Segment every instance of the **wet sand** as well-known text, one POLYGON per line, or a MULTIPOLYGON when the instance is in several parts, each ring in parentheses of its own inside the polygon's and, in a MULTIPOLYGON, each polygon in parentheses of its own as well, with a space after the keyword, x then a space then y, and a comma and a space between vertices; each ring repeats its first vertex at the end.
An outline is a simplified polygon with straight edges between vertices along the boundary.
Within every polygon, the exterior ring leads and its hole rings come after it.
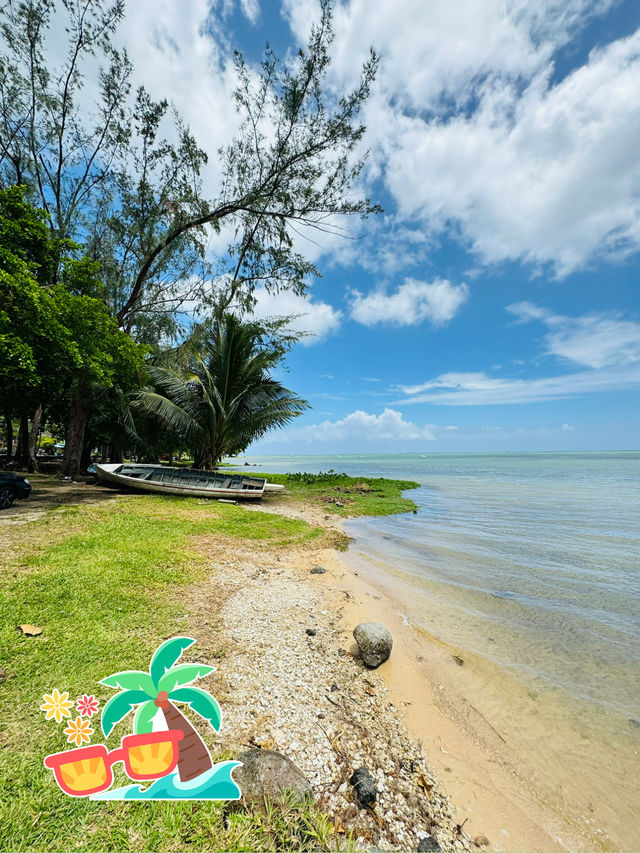
MULTIPOLYGON (((351 629, 362 621, 380 621, 388 627, 394 638, 393 652, 389 660, 376 670, 388 687, 390 702, 402 709, 409 736, 420 742, 426 759, 448 795, 466 835, 473 839, 482 835, 489 839, 490 849, 498 851, 578 851, 615 849, 596 825, 587 823, 582 816, 572 817, 547 800, 530 784, 505 736, 491 725, 468 699, 482 680, 481 663, 466 655, 462 667, 454 659, 455 650, 412 628, 397 606, 357 572, 348 555, 328 550, 322 555, 327 574, 306 579, 305 583, 325 586, 328 606, 342 613, 342 625, 351 629)), ((284 501, 263 505, 260 509, 290 515, 320 526, 341 528, 340 520, 322 513, 318 508, 284 501)))

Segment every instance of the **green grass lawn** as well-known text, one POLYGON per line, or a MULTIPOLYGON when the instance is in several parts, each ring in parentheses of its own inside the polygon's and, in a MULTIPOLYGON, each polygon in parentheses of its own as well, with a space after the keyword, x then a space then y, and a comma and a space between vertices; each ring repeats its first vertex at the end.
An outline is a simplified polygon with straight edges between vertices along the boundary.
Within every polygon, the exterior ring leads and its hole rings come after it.
MULTIPOLYGON (((336 544, 335 536, 300 521, 273 514, 248 512, 241 506, 162 496, 125 496, 104 502, 54 508, 31 520, 3 522, 0 531, 0 662, 5 671, 0 718, 0 821, 2 850, 287 850, 326 849, 334 845, 329 819, 312 806, 288 804, 263 811, 217 803, 142 803, 94 802, 64 796, 43 764, 46 754, 68 748, 61 724, 46 720, 40 706, 44 692, 67 691, 73 700, 86 692, 95 694, 102 704, 113 694, 98 681, 117 670, 146 668, 150 656, 161 641, 175 634, 190 635, 185 603, 187 588, 204 581, 211 570, 205 555, 195 547, 200 536, 255 543, 261 548, 310 543, 336 544), (16 626, 26 623, 42 627, 40 637, 24 636, 16 626)), ((413 505, 399 496, 400 490, 413 484, 380 485, 384 482, 368 480, 372 491, 347 491, 360 481, 342 479, 338 482, 285 482, 293 496, 323 503, 329 512, 356 514, 405 511, 413 505), (324 502, 327 492, 353 501, 344 507, 324 502)), ((128 730, 126 723, 116 727, 106 744, 113 749, 128 730)), ((102 742, 98 719, 93 717, 94 742, 102 742)), ((115 784, 129 782, 120 770, 115 784)), ((217 760, 233 757, 226 754, 213 757, 217 760)), ((224 655, 223 647, 212 654, 224 655)))

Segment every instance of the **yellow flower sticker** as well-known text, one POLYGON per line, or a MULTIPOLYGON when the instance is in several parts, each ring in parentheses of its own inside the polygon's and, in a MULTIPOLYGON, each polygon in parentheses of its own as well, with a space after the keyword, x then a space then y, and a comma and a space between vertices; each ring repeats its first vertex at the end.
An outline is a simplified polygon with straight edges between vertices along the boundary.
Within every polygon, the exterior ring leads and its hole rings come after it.
POLYGON ((84 720, 79 716, 74 720, 70 721, 64 731, 67 736, 67 743, 74 743, 78 748, 85 743, 89 743, 92 735, 94 731, 91 726, 88 720, 84 720))
POLYGON ((46 720, 55 719, 56 723, 60 723, 63 718, 71 718, 71 710, 74 704, 69 698, 68 692, 61 693, 55 688, 51 694, 43 694, 44 703, 39 708, 46 712, 46 720))

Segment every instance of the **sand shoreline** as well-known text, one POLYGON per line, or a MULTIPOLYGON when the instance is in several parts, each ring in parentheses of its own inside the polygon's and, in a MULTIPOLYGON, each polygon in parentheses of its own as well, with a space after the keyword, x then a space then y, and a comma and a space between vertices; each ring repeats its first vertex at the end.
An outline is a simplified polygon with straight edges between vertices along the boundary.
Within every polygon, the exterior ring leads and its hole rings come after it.
MULTIPOLYGON (((597 835, 587 834, 581 826, 539 799, 510 761, 509 749, 501 737, 464 697, 464 688, 457 687, 460 674, 449 649, 433 640, 429 642, 419 637, 392 601, 358 574, 345 556, 335 550, 312 555, 301 572, 296 572, 296 582, 315 590, 322 588, 328 612, 339 613, 344 646, 353 650, 352 630, 361 621, 380 621, 387 625, 395 639, 392 657, 375 672, 388 688, 390 704, 401 711, 401 722, 411 740, 421 742, 425 758, 449 798, 456 824, 463 824, 464 834, 473 850, 473 839, 483 835, 490 840, 490 849, 498 851, 521 850, 591 850, 604 849, 597 835), (309 565, 319 559, 328 571, 323 575, 309 575, 309 565)), ((341 520, 313 506, 284 500, 266 504, 258 509, 298 517, 321 527, 342 530, 341 520)))

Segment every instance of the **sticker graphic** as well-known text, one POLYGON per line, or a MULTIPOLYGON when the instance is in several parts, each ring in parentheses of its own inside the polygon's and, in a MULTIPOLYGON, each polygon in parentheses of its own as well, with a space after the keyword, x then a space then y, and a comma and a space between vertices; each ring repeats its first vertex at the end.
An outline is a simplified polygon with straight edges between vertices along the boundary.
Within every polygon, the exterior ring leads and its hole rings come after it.
POLYGON ((242 795, 230 772, 241 762, 229 761, 214 764, 205 743, 178 706, 185 706, 205 720, 218 732, 222 721, 222 712, 214 697, 201 688, 188 685, 214 671, 213 667, 201 664, 177 664, 182 652, 196 641, 190 637, 175 637, 161 644, 152 657, 148 672, 138 671, 119 672, 102 680, 101 684, 118 691, 102 708, 101 727, 105 737, 135 709, 132 734, 123 736, 120 747, 110 751, 103 744, 89 745, 93 731, 91 717, 98 712, 99 703, 93 695, 84 694, 76 703, 69 701, 68 694, 55 690, 44 696, 46 717, 59 723, 65 717, 67 741, 80 747, 48 755, 44 760, 45 766, 53 771, 58 785, 68 796, 115 800, 237 800, 242 795), (113 783, 113 764, 123 762, 126 775, 135 782, 153 782, 147 787, 133 784, 110 790, 113 783), (69 719, 74 703, 79 714, 74 720, 69 719))

